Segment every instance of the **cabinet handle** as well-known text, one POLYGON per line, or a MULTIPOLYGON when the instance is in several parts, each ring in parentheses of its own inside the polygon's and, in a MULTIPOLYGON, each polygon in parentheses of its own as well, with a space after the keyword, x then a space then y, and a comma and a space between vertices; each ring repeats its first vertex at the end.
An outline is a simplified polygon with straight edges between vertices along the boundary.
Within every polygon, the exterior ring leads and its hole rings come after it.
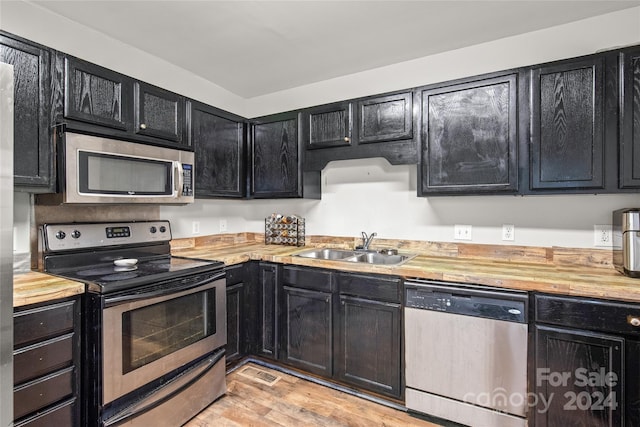
POLYGON ((628 317, 627 315, 627 321, 631 326, 638 327, 640 326, 640 318, 638 317, 633 316, 629 315, 628 317))
POLYGON ((140 129, 144 129, 143 130, 147 128, 147 125, 143 123, 141 124, 140 125, 140 129))
POLYGON ((350 140, 350 138, 348 137, 344 137, 344 141, 347 142, 351 141, 350 140))

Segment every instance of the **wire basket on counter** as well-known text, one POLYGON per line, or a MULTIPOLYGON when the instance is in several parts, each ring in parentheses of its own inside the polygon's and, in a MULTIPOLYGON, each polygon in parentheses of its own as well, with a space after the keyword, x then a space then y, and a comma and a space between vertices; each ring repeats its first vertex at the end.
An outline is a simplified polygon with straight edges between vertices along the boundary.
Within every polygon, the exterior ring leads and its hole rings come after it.
POLYGON ((272 244, 296 246, 305 246, 305 219, 296 215, 283 215, 275 213, 265 219, 265 244, 272 244))

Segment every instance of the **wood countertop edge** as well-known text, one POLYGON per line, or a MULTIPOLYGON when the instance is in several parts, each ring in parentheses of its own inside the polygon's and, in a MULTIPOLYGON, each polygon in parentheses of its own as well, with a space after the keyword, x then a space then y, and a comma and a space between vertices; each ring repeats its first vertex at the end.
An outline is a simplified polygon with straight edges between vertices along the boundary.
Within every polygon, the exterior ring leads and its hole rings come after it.
MULTIPOLYGON (((527 263, 514 261, 471 258, 437 257, 420 254, 403 264, 395 266, 374 265, 296 257, 297 254, 313 247, 268 246, 258 242, 234 243, 219 245, 174 248, 173 255, 221 261, 229 266, 251 261, 260 261, 320 268, 358 273, 390 275, 463 283, 468 283, 512 289, 543 292, 569 296, 598 298, 621 301, 640 302, 640 279, 629 278, 612 269, 579 267, 575 266, 527 263)), ((34 271, 15 275, 13 302, 16 307, 82 294, 85 287, 82 283, 34 271)))
POLYGON ((518 261, 425 256, 420 254, 403 264, 395 266, 373 265, 297 257, 294 255, 313 248, 307 247, 268 246, 253 242, 245 245, 239 244, 222 247, 217 246, 192 248, 175 251, 175 255, 190 256, 189 253, 198 253, 207 259, 223 261, 227 265, 233 265, 250 260, 338 270, 356 273, 364 273, 390 275, 463 283, 468 283, 512 289, 542 292, 568 296, 596 298, 630 302, 640 302, 640 279, 629 278, 613 269, 546 264, 523 263, 518 261), (233 256, 226 256, 225 251, 233 252, 233 256))
POLYGON ((15 308, 33 304, 51 301, 83 294, 85 290, 85 286, 83 283, 39 272, 32 271, 30 272, 14 274, 13 285, 13 307, 15 308))

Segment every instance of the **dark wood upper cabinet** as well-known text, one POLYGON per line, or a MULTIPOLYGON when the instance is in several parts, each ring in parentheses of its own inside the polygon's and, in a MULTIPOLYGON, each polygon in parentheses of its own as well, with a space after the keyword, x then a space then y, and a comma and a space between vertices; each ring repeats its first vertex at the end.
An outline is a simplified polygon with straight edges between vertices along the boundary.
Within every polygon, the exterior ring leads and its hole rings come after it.
POLYGON ((191 115, 191 144, 195 151, 195 189, 197 198, 218 197, 244 197, 246 191, 245 164, 246 141, 245 124, 242 118, 207 105, 192 101, 190 105, 191 115))
POLYGON ((636 47, 620 53, 620 65, 623 71, 622 76, 622 97, 620 119, 619 184, 620 188, 631 188, 636 189, 640 188, 640 48, 636 47))
POLYGON ((340 102, 332 104, 316 107, 303 111, 302 124, 305 145, 308 149, 347 146, 352 143, 352 102, 340 102))
POLYGON ((131 130, 132 125, 133 87, 133 81, 128 77, 102 67, 68 56, 65 60, 65 77, 64 116, 67 118, 120 130, 131 130))
POLYGON ((179 95, 151 85, 141 82, 134 82, 134 105, 135 123, 134 130, 137 133, 180 143, 184 140, 185 114, 185 98, 179 95))
POLYGON ((603 189, 605 185, 604 172, 604 56, 597 56, 589 59, 571 60, 531 70, 531 125, 530 174, 532 190, 558 189, 593 190, 603 189))
POLYGON ((515 192, 518 188, 518 118, 517 114, 518 80, 516 73, 507 75, 488 77, 421 91, 422 107, 421 122, 422 134, 419 195, 443 193, 448 194, 492 192, 515 192))
POLYGON ((357 105, 358 129, 358 143, 361 144, 393 141, 413 138, 413 95, 411 91, 397 94, 370 98, 358 101, 357 105))
POLYGON ((251 163, 252 167, 251 180, 251 196, 258 198, 302 197, 302 190, 300 161, 301 157, 299 140, 300 136, 299 126, 300 114, 295 112, 275 115, 255 120, 251 127, 252 131, 252 142, 251 163))
POLYGON ((37 192, 45 192, 52 191, 54 182, 53 153, 53 146, 50 134, 50 112, 49 108, 50 88, 50 52, 45 48, 16 37, 16 39, 0 32, 0 61, 14 66, 14 185, 16 189, 37 192))

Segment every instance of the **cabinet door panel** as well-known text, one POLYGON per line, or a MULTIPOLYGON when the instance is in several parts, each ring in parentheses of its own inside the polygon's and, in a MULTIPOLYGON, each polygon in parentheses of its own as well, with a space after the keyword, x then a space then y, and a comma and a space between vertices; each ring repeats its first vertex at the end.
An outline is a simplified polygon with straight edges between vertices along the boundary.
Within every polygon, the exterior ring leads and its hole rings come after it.
POLYGON ((369 143, 387 141, 393 141, 403 139, 411 139, 413 136, 413 106, 412 93, 408 92, 395 95, 373 98, 358 102, 358 115, 359 119, 358 138, 358 143, 369 143))
POLYGON ((185 102, 184 98, 174 93, 140 82, 136 82, 134 86, 135 114, 135 131, 140 134, 165 139, 170 141, 179 142, 183 142, 183 137, 185 117, 184 109, 185 102))
POLYGON ((244 287, 244 283, 240 283, 227 287, 227 343, 225 349, 227 362, 242 356, 244 352, 242 339, 243 335, 243 308, 244 300, 243 295, 244 287))
POLYGON ((11 38, 0 35, 0 61, 14 66, 14 186, 40 187, 46 190, 53 185, 53 152, 51 139, 49 131, 50 125, 49 112, 47 108, 50 89, 49 80, 50 55, 48 51, 11 38))
POLYGON ((299 146, 299 117, 297 113, 292 115, 275 116, 268 121, 254 123, 252 127, 253 144, 252 151, 252 164, 253 168, 251 186, 252 196, 258 198, 281 197, 302 197, 299 146))
POLYGON ((258 325, 259 329, 258 334, 258 353, 274 359, 278 359, 278 328, 279 324, 278 317, 278 289, 277 285, 278 281, 278 267, 274 265, 260 265, 260 279, 259 318, 258 325))
POLYGON ((342 380, 369 390, 399 398, 401 394, 401 308, 400 304, 379 302, 341 295, 340 300, 340 334, 339 357, 337 362, 338 377, 342 380))
POLYGON ((131 127, 132 81, 125 76, 104 68, 72 58, 65 58, 65 117, 86 122, 121 130, 126 130, 131 127))
POLYGON ((422 124, 423 134, 421 170, 421 193, 443 193, 517 191, 518 164, 517 159, 517 79, 515 74, 435 89, 422 91, 422 124))
POLYGON ((640 188, 640 49, 636 48, 621 55, 621 61, 623 69, 623 85, 621 117, 621 130, 620 141, 621 145, 619 162, 620 174, 620 188, 640 188))
POLYGON ((294 288, 285 286, 283 290, 284 294, 284 330, 283 334, 284 344, 284 361, 314 373, 330 377, 332 373, 333 349, 332 303, 331 294, 329 293, 294 288))
POLYGON ((624 411, 624 396, 622 389, 624 374, 623 368, 624 338, 576 330, 536 326, 536 394, 544 398, 544 405, 541 398, 536 407, 535 426, 540 427, 569 426, 610 427, 622 425, 622 415, 624 411))
POLYGON ((576 62, 536 69, 532 71, 532 88, 531 183, 532 189, 563 188, 584 188, 599 189, 604 188, 603 105, 604 100, 603 81, 604 59, 595 59, 590 61, 576 62))
POLYGON ((305 113, 304 129, 307 142, 307 148, 318 148, 342 146, 347 146, 351 144, 352 114, 352 103, 340 103, 338 104, 332 104, 328 106, 316 107, 305 113))
POLYGON ((244 166, 245 147, 244 128, 242 121, 223 116, 211 107, 193 104, 191 112, 192 122, 191 128, 193 145, 196 155, 195 173, 196 177, 196 197, 243 197, 245 193, 244 166))

